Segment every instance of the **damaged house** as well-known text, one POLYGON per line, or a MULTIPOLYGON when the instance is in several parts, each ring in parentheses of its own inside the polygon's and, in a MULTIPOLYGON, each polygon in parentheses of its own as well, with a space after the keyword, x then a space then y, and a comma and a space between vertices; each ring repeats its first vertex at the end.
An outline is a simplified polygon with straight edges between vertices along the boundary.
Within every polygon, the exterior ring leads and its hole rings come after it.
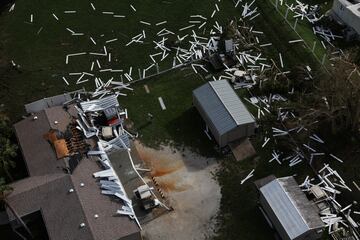
POLYGON ((78 96, 62 95, 28 104, 26 109, 30 115, 14 125, 15 130, 26 165, 29 177, 11 184, 13 190, 8 197, 7 201, 11 207, 6 209, 14 230, 24 225, 21 219, 34 213, 40 213, 44 222, 49 239, 54 240, 136 240, 141 239, 140 226, 138 222, 131 203, 121 183, 106 154, 120 149, 129 148, 129 136, 121 125, 126 114, 120 108, 116 95, 111 95, 98 100, 84 101, 80 100, 80 93, 74 93, 78 96))

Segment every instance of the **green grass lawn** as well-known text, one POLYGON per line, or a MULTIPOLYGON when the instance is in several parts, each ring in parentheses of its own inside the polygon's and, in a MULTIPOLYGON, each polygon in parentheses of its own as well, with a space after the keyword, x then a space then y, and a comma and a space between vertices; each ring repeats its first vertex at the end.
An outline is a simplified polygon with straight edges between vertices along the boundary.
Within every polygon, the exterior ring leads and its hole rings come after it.
POLYGON ((274 60, 278 63, 278 66, 280 66, 279 53, 281 53, 283 57, 284 61, 284 66, 288 69, 301 65, 307 65, 314 66, 315 68, 319 65, 315 60, 310 52, 306 49, 304 45, 300 43, 294 44, 289 44, 288 41, 293 40, 298 38, 291 28, 287 26, 282 17, 277 13, 275 9, 269 2, 265 1, 257 2, 261 14, 256 21, 256 26, 263 30, 266 36, 273 45, 273 48, 270 50, 274 60))
MULTIPOLYGON (((183 36, 192 32, 188 30, 179 33, 179 29, 189 25, 189 16, 199 14, 208 17, 206 31, 210 29, 216 20, 222 26, 227 21, 236 17, 240 17, 242 10, 239 6, 236 10, 231 0, 226 0, 219 2, 214 0, 206 1, 201 0, 189 1, 172 0, 168 1, 139 0, 131 1, 93 1, 96 11, 92 9, 89 0, 70 1, 18 0, 14 12, 4 11, 0 16, 0 67, 1 81, 0 102, 5 105, 5 109, 13 121, 18 120, 23 113, 23 104, 41 98, 84 87, 88 89, 93 89, 93 82, 91 78, 87 84, 75 85, 77 77, 67 75, 71 72, 90 71, 91 63, 97 59, 101 62, 102 68, 123 69, 125 73, 133 66, 133 77, 138 79, 138 68, 143 69, 151 64, 150 54, 160 52, 154 48, 153 40, 162 40, 155 34, 164 28, 183 36), (69 64, 65 64, 65 56, 72 53, 83 52, 102 52, 106 41, 115 38, 119 40, 106 44, 108 51, 112 51, 112 63, 98 56, 88 56, 70 57, 69 64), (143 44, 135 44, 125 47, 132 37, 144 31, 147 37, 143 44), (110 15, 102 14, 103 11, 111 11, 118 15, 124 15, 126 18, 115 18, 110 15), (221 11, 217 13, 213 19, 209 18, 215 8, 215 2, 219 5, 221 11), (76 32, 84 33, 84 36, 72 36, 66 27, 76 32), (12 60, 21 66, 19 70, 12 68, 10 62, 12 60), (63 75, 70 81, 70 86, 66 86, 62 79, 63 75), (77 14, 63 14, 67 10, 75 10, 77 14), (151 22, 151 26, 143 25, 140 21, 151 22), (167 21, 164 25, 156 26, 155 23, 167 21), (97 46, 91 42, 90 36, 96 40, 97 46), (130 7, 131 2, 136 8, 136 13, 130 7), (33 23, 29 23, 31 14, 33 14, 33 23), (58 21, 52 16, 53 12, 60 20, 58 21)), ((300 44, 295 47, 286 43, 296 37, 289 28, 282 26, 281 18, 266 1, 257 1, 261 15, 254 20, 254 25, 256 30, 265 32, 265 39, 261 39, 263 43, 270 42, 274 45, 264 49, 267 55, 279 62, 278 52, 282 53, 285 64, 285 69, 289 69, 300 64, 315 65, 316 63, 300 44)), ((105 81, 113 75, 116 80, 120 79, 120 74, 111 75, 94 69, 94 73, 105 81)), ((160 64, 160 70, 166 69, 172 65, 172 55, 160 64)), ((175 36, 165 36, 171 38, 175 36)))
MULTIPOLYGON (((318 59, 318 60, 322 61, 324 54, 327 54, 327 50, 322 47, 321 41, 322 39, 314 34, 312 29, 313 25, 305 18, 302 21, 299 17, 296 27, 296 30, 300 35, 311 49, 316 41, 316 45, 314 53, 318 59)), ((324 14, 330 9, 332 5, 331 1, 321 0, 311 0, 307 1, 302 1, 303 3, 313 5, 318 4, 321 8, 321 13, 324 14)), ((281 6, 280 2, 279 0, 278 8, 282 15, 281 20, 286 15, 287 7, 286 5, 290 6, 291 4, 297 5, 296 0, 285 0, 281 6)), ((265 1, 258 1, 258 5, 263 9, 276 8, 272 5, 276 3, 276 0, 269 0, 265 1)), ((289 10, 287 18, 292 27, 296 23, 295 13, 289 10)), ((299 39, 298 35, 292 33, 293 38, 288 40, 294 40, 299 39)), ((295 48, 300 44, 288 44, 289 48, 291 46, 295 48)), ((281 22, 285 25, 290 29, 292 28, 284 21, 281 22)))
MULTIPOLYGON (((182 36, 190 34, 191 30, 179 31, 179 29, 189 25, 190 15, 202 15, 208 17, 206 31, 210 29, 216 20, 222 26, 227 21, 238 14, 231 1, 224 1, 218 4, 223 11, 218 12, 213 19, 209 18, 217 1, 185 1, 173 0, 167 1, 139 0, 131 1, 127 0, 117 1, 93 1, 96 11, 92 9, 89 0, 70 1, 20 0, 16 2, 15 11, 11 12, 4 11, 0 17, 0 73, 2 77, 0 99, 13 121, 18 120, 22 112, 23 104, 40 98, 83 87, 90 89, 94 88, 92 79, 85 85, 75 85, 76 77, 66 75, 72 72, 90 71, 92 61, 99 60, 103 68, 123 69, 127 73, 132 66, 134 79, 138 79, 138 70, 148 67, 151 63, 150 55, 160 51, 154 48, 153 40, 159 41, 163 38, 156 35, 161 29, 165 28, 182 36), (105 45, 112 54, 112 63, 108 62, 107 58, 96 56, 87 56, 70 57, 69 64, 65 64, 65 56, 72 53, 85 52, 102 52, 106 41, 115 38, 119 40, 105 45), (124 46, 135 36, 145 30, 146 38, 143 44, 133 44, 128 47, 124 46), (111 11, 126 18, 116 18, 101 12, 111 11), (19 71, 12 68, 10 64, 11 59, 21 66, 19 71), (67 28, 79 33, 84 33, 84 36, 72 36, 67 28), (71 86, 66 86, 62 79, 64 75, 69 81, 71 86), (65 14, 64 10, 75 10, 77 14, 65 14), (151 22, 151 26, 141 24, 140 21, 151 22), (155 23, 167 21, 164 25, 156 26, 155 23), (97 44, 95 45, 91 42, 90 37, 94 38, 97 44), (131 9, 130 2, 136 9, 136 13, 131 9), (52 16, 53 12, 59 19, 59 22, 52 16), (33 23, 29 22, 33 13, 33 23)), ((120 73, 112 75, 94 69, 94 73, 105 81, 113 76, 115 80, 120 80, 120 73)), ((173 58, 171 56, 159 64, 161 70, 171 67, 173 58)), ((171 39, 176 39, 176 36, 164 36, 171 39)), ((154 72, 154 67, 148 74, 154 72)), ((201 35, 199 29, 197 33, 201 35)))
POLYGON ((120 102, 128 109, 129 117, 134 123, 135 128, 134 130, 139 132, 141 140, 146 144, 152 147, 157 147, 162 143, 168 143, 178 147, 187 146, 200 153, 205 156, 214 156, 218 155, 214 149, 214 144, 207 137, 203 131, 205 126, 200 116, 192 105, 192 90, 205 83, 201 78, 190 70, 177 70, 152 79, 148 81, 143 81, 139 82, 134 85, 134 92, 130 92, 126 97, 120 98, 120 102), (159 103, 158 97, 162 97, 167 110, 162 110, 159 103), (147 115, 150 112, 154 117, 150 124, 147 115), (148 86, 150 93, 145 92, 144 83, 148 86))

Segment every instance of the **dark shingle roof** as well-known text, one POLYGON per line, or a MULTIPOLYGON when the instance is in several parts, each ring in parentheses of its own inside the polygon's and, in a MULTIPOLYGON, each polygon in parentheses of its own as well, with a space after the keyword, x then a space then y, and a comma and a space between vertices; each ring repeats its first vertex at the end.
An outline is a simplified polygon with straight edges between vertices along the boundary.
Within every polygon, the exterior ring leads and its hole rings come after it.
POLYGON ((123 215, 115 215, 116 211, 121 208, 123 204, 120 200, 101 194, 100 188, 96 179, 92 177, 93 173, 101 170, 94 158, 86 158, 81 161, 71 176, 75 187, 76 192, 78 195, 93 235, 95 240, 114 240, 134 233, 139 231, 139 228, 136 223, 127 216, 123 215), (95 214, 99 215, 98 219, 93 218, 95 214), (80 183, 85 183, 84 187, 80 187, 80 183))
POLYGON ((37 119, 35 120, 31 116, 19 122, 14 125, 15 131, 27 166, 28 172, 30 176, 37 176, 49 174, 54 173, 61 173, 63 168, 65 167, 65 162, 57 160, 55 153, 51 146, 44 137, 45 134, 49 132, 50 128, 49 120, 44 110, 36 114, 37 119))
MULTIPOLYGON (((41 210, 42 216, 50 239, 55 240, 59 239, 60 240, 93 239, 91 231, 89 227, 80 228, 80 224, 84 222, 87 226, 89 225, 85 216, 82 205, 80 203, 78 196, 75 192, 69 194, 69 189, 74 188, 70 175, 64 174, 55 174, 36 177, 31 177, 12 184, 10 185, 14 188, 14 192, 9 195, 7 201, 16 211, 18 215, 23 216, 41 210)), ((14 216, 8 210, 10 219, 14 219, 14 216)))
MULTIPOLYGON (((139 228, 135 221, 124 215, 116 215, 116 211, 122 207, 122 202, 108 196, 102 195, 96 179, 91 175, 95 172, 103 170, 93 158, 84 157, 71 175, 63 173, 62 169, 64 161, 56 159, 55 153, 51 146, 43 137, 51 128, 64 131, 71 120, 71 116, 61 107, 53 107, 37 113, 38 120, 33 120, 33 116, 27 118, 16 124, 15 129, 28 169, 30 177, 11 184, 14 190, 8 197, 9 204, 22 216, 41 210, 42 214, 50 239, 55 240, 115 240, 139 232, 139 228), (84 228, 80 228, 81 223, 87 224, 84 228), (69 189, 75 189, 71 194, 69 189), (94 218, 96 213, 99 218, 94 218), (55 120, 60 123, 54 124, 55 120), (79 185, 83 183, 83 188, 79 185)), ((9 211, 10 218, 14 218, 9 211)))

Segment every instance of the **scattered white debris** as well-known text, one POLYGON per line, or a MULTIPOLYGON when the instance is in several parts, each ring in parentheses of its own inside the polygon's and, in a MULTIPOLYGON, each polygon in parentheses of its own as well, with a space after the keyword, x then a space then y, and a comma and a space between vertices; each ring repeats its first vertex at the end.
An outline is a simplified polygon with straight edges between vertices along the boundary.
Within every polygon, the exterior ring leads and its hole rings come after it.
POLYGON ((240 185, 241 183, 241 185, 246 182, 246 181, 252 177, 253 177, 253 174, 255 170, 254 168, 243 180, 242 179, 240 185))
POLYGON ((9 10, 9 12, 10 12, 14 11, 15 7, 15 3, 13 4, 12 4, 9 10))
POLYGON ((158 99, 162 110, 166 110, 166 107, 162 98, 163 97, 159 97, 158 99))
POLYGON ((135 7, 134 6, 130 4, 130 6, 135 13, 137 11, 135 7))
POLYGON ((59 19, 54 13, 52 14, 54 18, 58 21, 59 21, 59 19))

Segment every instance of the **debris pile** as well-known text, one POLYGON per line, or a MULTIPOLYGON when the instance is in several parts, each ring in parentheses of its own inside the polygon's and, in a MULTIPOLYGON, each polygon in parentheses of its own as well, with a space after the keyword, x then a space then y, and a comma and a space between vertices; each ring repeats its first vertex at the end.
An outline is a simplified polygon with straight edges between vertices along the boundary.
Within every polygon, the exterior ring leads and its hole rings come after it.
POLYGON ((355 202, 344 207, 337 201, 337 197, 344 191, 352 191, 337 171, 331 168, 328 164, 324 164, 324 167, 318 171, 317 180, 314 178, 310 179, 309 175, 300 186, 303 190, 314 196, 317 204, 321 210, 321 220, 325 223, 328 230, 328 234, 332 235, 335 240, 339 238, 344 239, 351 236, 355 237, 357 240, 360 236, 358 230, 359 224, 354 219, 359 212, 352 209, 356 208, 359 209, 356 202, 355 202))
MULTIPOLYGON (((109 90, 105 90, 111 92, 96 93, 81 93, 71 101, 76 103, 75 108, 79 117, 76 120, 78 130, 82 131, 86 139, 94 139, 96 143, 92 150, 87 152, 87 156, 96 156, 104 170, 94 173, 93 176, 100 179, 100 186, 102 194, 116 197, 125 204, 116 213, 126 215, 135 220, 141 229, 140 224, 136 216, 131 199, 127 195, 121 182, 109 159, 109 154, 118 151, 127 151, 131 162, 130 149, 130 139, 136 137, 124 128, 124 122, 128 117, 127 110, 121 108, 117 99, 118 95, 113 93, 109 90), (91 96, 91 100, 81 100, 86 96, 91 96)), ((156 201, 158 205, 166 206, 159 201, 153 192, 149 190, 149 192, 156 201)), ((103 87, 107 84, 100 84, 98 90, 103 87)), ((144 181, 145 186, 149 189, 151 188, 144 181)), ((137 172, 137 168, 132 164, 135 172, 137 172)))
POLYGON ((294 14, 294 18, 299 18, 302 20, 305 18, 311 23, 313 24, 323 18, 323 15, 320 16, 319 14, 320 6, 318 5, 312 5, 306 4, 297 0, 296 3, 297 4, 291 4, 290 7, 287 3, 286 5, 295 15, 294 14))

